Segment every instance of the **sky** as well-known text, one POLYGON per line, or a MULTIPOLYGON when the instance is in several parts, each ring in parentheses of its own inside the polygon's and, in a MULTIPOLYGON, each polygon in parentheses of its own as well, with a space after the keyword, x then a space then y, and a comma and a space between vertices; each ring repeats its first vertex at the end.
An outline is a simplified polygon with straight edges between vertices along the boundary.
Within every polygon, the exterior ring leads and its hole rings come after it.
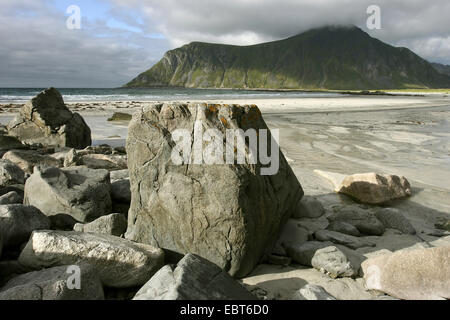
POLYGON ((150 67, 161 59, 166 51, 194 41, 247 45, 285 38, 313 28, 328 25, 355 25, 377 38, 392 45, 406 47, 429 61, 450 64, 450 1, 445 0, 219 0, 17 0, 0 0, 0 87, 65 87, 102 88, 119 87, 150 67), (381 29, 369 30, 366 23, 369 16, 366 9, 372 4, 380 7, 381 29), (80 29, 67 27, 67 20, 73 21, 73 11, 67 12, 67 8, 74 5, 80 9, 80 29))

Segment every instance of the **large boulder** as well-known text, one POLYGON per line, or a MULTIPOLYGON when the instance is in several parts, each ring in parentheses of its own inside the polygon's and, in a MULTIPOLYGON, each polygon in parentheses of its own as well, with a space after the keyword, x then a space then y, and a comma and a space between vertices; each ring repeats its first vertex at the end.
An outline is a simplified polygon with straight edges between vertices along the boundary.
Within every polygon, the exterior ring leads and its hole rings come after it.
POLYGON ((46 216, 38 209, 34 207, 17 204, 13 204, 11 205, 0 205, 0 232, 4 237, 3 241, 5 246, 17 246, 27 241, 34 230, 50 229, 50 222, 47 216, 46 216))
POLYGON ((10 161, 8 160, 0 159, 0 186, 6 186, 10 185, 23 184, 24 182, 24 172, 16 165, 10 161))
POLYGON ((134 300, 255 300, 256 298, 250 292, 234 279, 230 275, 214 264, 198 256, 191 254, 187 254, 175 267, 167 265, 158 271, 135 295, 134 300))
POLYGON ((38 208, 44 213, 49 216, 64 213, 72 215, 75 219, 81 222, 90 222, 101 216, 106 215, 111 213, 110 183, 109 172, 106 170, 95 170, 84 167, 56 168, 44 168, 36 167, 34 173, 26 180, 25 189, 24 203, 32 205, 38 208))
POLYGON ((56 266, 76 264, 80 262, 87 263, 95 267, 104 285, 109 287, 124 288, 133 287, 145 284, 152 276, 158 270, 164 265, 164 252, 160 249, 147 245, 137 243, 113 236, 96 234, 60 231, 37 231, 32 234, 28 243, 20 254, 19 261, 22 265, 36 269, 46 268, 56 266))
POLYGON ((52 157, 38 153, 37 151, 31 150, 11 150, 3 155, 3 159, 11 162, 18 166, 22 170, 27 173, 32 174, 35 166, 61 167, 61 162, 52 157))
MULTIPOLYGON (((126 237, 139 242, 153 244, 180 253, 193 253, 202 256, 237 277, 247 275, 264 255, 270 252, 281 228, 291 215, 303 193, 301 186, 270 133, 258 108, 254 106, 191 104, 156 104, 144 108, 135 114, 130 124, 127 142, 128 163, 132 196, 128 229, 126 237), (263 165, 255 150, 246 141, 233 148, 231 138, 227 146, 223 137, 239 129, 245 131, 249 129, 260 130, 259 139, 267 144, 272 151, 272 163, 263 165), (232 157, 243 155, 245 161, 241 164, 217 164, 224 161, 224 150, 232 157), (209 129, 208 135, 216 135, 209 144, 201 137, 209 129), (253 163, 251 153, 258 159, 253 163), (200 159, 204 154, 205 162, 200 159)), ((257 150, 262 154, 268 150, 257 150)))
POLYGON ((366 285, 368 289, 381 291, 399 299, 414 300, 427 300, 450 299, 450 247, 439 247, 435 248, 431 248, 411 250, 402 250, 391 254, 387 254, 370 258, 362 263, 366 285))
POLYGON ((104 294, 102 284, 94 268, 86 264, 77 265, 78 269, 74 269, 75 266, 63 266, 32 272, 17 276, 9 281, 5 286, 0 289, 0 300, 104 300, 104 294), (71 278, 79 269, 79 287, 76 280, 71 278))
POLYGON ((19 113, 7 126, 9 134, 16 137, 25 144, 41 144, 45 146, 64 147, 71 147, 81 149, 87 146, 91 145, 91 133, 90 129, 81 116, 77 113, 72 113, 66 106, 60 93, 54 88, 49 88, 39 94, 27 103, 21 108, 19 113))

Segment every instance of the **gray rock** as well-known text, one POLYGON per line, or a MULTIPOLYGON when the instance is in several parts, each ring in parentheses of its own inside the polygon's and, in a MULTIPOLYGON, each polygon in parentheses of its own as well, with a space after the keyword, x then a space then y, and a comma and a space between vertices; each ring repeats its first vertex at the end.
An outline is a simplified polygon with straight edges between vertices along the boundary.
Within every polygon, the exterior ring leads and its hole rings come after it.
POLYGON ((36 151, 32 150, 13 150, 8 152, 3 155, 3 159, 8 160, 12 162, 17 165, 17 166, 26 173, 32 174, 35 166, 60 167, 61 165, 60 161, 50 156, 42 155, 36 151))
POLYGON ((286 250, 288 255, 297 263, 304 266, 308 266, 312 267, 312 259, 318 250, 332 245, 332 242, 326 242, 311 241, 301 244, 292 244, 288 246, 286 250))
POLYGON ((354 225, 341 221, 334 221, 330 223, 326 229, 328 230, 337 232, 357 237, 360 236, 360 232, 358 230, 354 225))
POLYGON ((63 166, 66 167, 80 166, 82 163, 81 159, 81 155, 78 154, 76 150, 72 148, 65 154, 63 161, 63 166))
POLYGON ((87 146, 91 145, 91 132, 84 120, 78 113, 72 113, 65 105, 62 97, 58 91, 52 87, 39 94, 27 103, 21 108, 19 113, 8 125, 8 130, 9 134, 16 137, 21 141, 27 144, 41 144, 45 146, 62 147, 71 147, 81 149, 87 146))
POLYGON ((127 168, 127 157, 122 155, 116 155, 94 154, 88 154, 82 156, 80 162, 81 164, 93 169, 106 169, 110 171, 118 170, 122 170, 127 168))
POLYGON ((109 287, 124 288, 137 286, 145 284, 155 272, 163 266, 164 260, 164 254, 162 250, 149 245, 141 244, 113 236, 87 233, 56 231, 35 231, 19 257, 19 261, 22 265, 37 269, 46 268, 56 266, 76 264, 80 262, 88 263, 95 267, 104 285, 109 287))
MULTIPOLYGON (((26 273, 33 271, 35 271, 31 269, 23 266, 16 260, 2 260, 4 261, 0 261, 0 288, 5 285, 8 281, 17 276, 26 273)), ((0 236, 1 238, 1 233, 0 236)))
POLYGON ((311 284, 307 284, 302 288, 295 292, 292 298, 292 300, 337 300, 333 296, 328 293, 323 287, 317 285, 311 284))
POLYGON ((72 231, 74 228, 75 224, 76 224, 80 222, 74 218, 70 215, 66 214, 58 214, 50 216, 49 215, 49 219, 51 223, 51 227, 49 227, 53 230, 68 231, 72 231))
POLYGON ((292 261, 292 258, 284 256, 274 255, 276 254, 271 254, 267 256, 267 263, 275 265, 279 265, 286 266, 290 265, 292 261))
POLYGON ((24 184, 24 172, 16 165, 10 161, 4 159, 0 159, 0 186, 5 186, 19 184, 24 184))
POLYGON ((346 177, 339 188, 338 192, 341 193, 346 194, 358 200, 363 203, 372 204, 382 204, 392 200, 399 199, 411 196, 411 188, 408 180, 404 177, 399 177, 395 175, 389 175, 373 173, 366 173, 364 174, 357 174, 346 177))
MULTIPOLYGON (((265 254, 270 252, 281 228, 291 215, 297 202, 303 196, 303 191, 295 175, 280 151, 276 153, 279 157, 279 171, 274 175, 261 175, 268 168, 260 163, 255 164, 216 165, 189 164, 175 165, 172 161, 172 154, 177 146, 172 137, 173 131, 183 129, 192 134, 183 137, 190 139, 194 136, 198 138, 199 130, 193 130, 197 121, 202 121, 203 129, 217 129, 225 136, 227 129, 268 129, 257 106, 237 106, 197 104, 158 104, 142 108, 142 112, 135 113, 129 127, 127 143, 128 162, 132 197, 131 207, 129 213, 129 224, 126 237, 139 242, 154 244, 179 253, 195 253, 225 269, 233 276, 242 277, 249 273, 265 254)), ((239 153, 243 153, 249 160, 248 148, 239 148, 239 153)), ((217 144, 218 149, 222 145, 226 151, 226 145, 217 144)), ((208 145, 205 141, 203 147, 208 145)))
POLYGON ((2 196, 0 196, 0 205, 17 204, 22 204, 23 202, 23 197, 21 197, 16 191, 12 191, 8 193, 7 193, 2 196))
POLYGON ((3 235, 1 231, 0 233, 0 258, 1 258, 3 250, 3 235))
POLYGON ((412 234, 412 235, 416 234, 416 230, 409 221, 398 209, 392 208, 385 208, 376 212, 375 215, 379 221, 383 223, 386 228, 395 229, 400 231, 405 234, 412 234))
POLYGON ((298 221, 294 219, 289 219, 283 228, 279 238, 276 245, 281 246, 285 248, 289 246, 289 245, 293 243, 298 244, 302 244, 308 241, 308 231, 300 226, 298 221))
POLYGON ((450 247, 439 247, 435 248, 408 250, 402 250, 394 253, 372 257, 362 263, 366 285, 369 290, 377 290, 399 299, 410 300, 439 300, 450 299, 450 247))
POLYGON ((329 246, 316 251, 311 261, 311 265, 318 270, 327 274, 332 278, 345 277, 350 277, 357 276, 358 272, 351 264, 344 253, 335 246, 329 246))
POLYGON ((26 182, 24 202, 27 204, 33 205, 49 216, 61 213, 69 214, 77 220, 81 222, 90 222, 101 216, 111 213, 111 206, 109 172, 106 170, 96 170, 83 167, 57 168, 42 168, 36 167, 35 171, 26 182))
POLYGON ((373 242, 363 239, 349 235, 344 234, 333 231, 325 230, 320 230, 315 232, 315 238, 320 241, 330 241, 336 244, 340 244, 348 247, 352 249, 357 249, 363 247, 373 247, 376 245, 373 242))
POLYGON ((307 196, 305 196, 298 202, 297 207, 293 214, 292 218, 318 218, 322 216, 325 212, 325 210, 323 206, 320 201, 313 197, 307 196))
POLYGON ((27 206, 19 204, 14 204, 10 205, 0 205, 0 231, 3 235, 3 241, 5 246, 14 246, 19 245, 27 241, 33 231, 38 230, 49 229, 50 223, 49 219, 38 209, 32 206, 27 206))
POLYGON ((129 171, 128 169, 125 169, 121 170, 111 171, 110 174, 111 182, 113 182, 119 180, 125 179, 129 179, 129 171))
POLYGON ((80 285, 79 289, 73 287, 74 283, 70 277, 73 273, 69 266, 62 266, 24 274, 11 279, 4 287, 0 289, 0 300, 103 300, 104 296, 102 284, 94 268, 85 264, 79 265, 80 277, 80 285))
POLYGON ((130 180, 128 179, 120 179, 122 180, 117 180, 111 183, 111 197, 113 200, 128 203, 132 202, 131 201, 131 197, 130 180))
POLYGON ((0 156, 1 156, 5 153, 10 150, 15 150, 28 148, 24 145, 15 137, 3 134, 0 134, 0 156))
POLYGON ((357 206, 346 206, 329 216, 328 219, 330 222, 339 221, 345 222, 351 224, 357 228, 362 234, 380 236, 384 233, 386 228, 372 213, 357 206))
POLYGON ((82 223, 75 224, 73 229, 74 231, 91 233, 104 234, 116 236, 121 236, 126 233, 127 225, 127 220, 123 214, 116 213, 105 216, 100 217, 92 222, 85 224, 80 224, 82 223))
POLYGON ((167 265, 157 272, 136 294, 133 300, 255 300, 255 297, 245 288, 228 274, 216 265, 198 256, 192 254, 188 254, 181 260, 175 268, 169 265, 167 265))

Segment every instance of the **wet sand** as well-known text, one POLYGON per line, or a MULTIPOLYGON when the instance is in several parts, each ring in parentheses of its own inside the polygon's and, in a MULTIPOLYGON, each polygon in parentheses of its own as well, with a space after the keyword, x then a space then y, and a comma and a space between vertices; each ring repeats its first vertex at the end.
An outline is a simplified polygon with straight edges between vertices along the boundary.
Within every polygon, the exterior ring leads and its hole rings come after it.
MULTIPOLYGON (((280 129, 280 145, 307 194, 314 195, 332 194, 332 187, 328 182, 313 173, 315 169, 349 174, 367 172, 376 172, 403 175, 409 179, 415 191, 410 201, 450 215, 450 98, 428 96, 420 97, 340 96, 330 97, 293 99, 221 100, 207 101, 211 103, 246 104, 255 104, 259 106, 269 127, 280 129)), ((92 131, 93 139, 95 144, 107 143, 113 146, 124 145, 127 133, 127 122, 106 122, 114 112, 131 113, 152 102, 123 102, 67 103, 71 109, 82 114, 92 131)), ((0 123, 7 124, 21 105, 8 106, 0 105, 0 123)), ((325 198, 333 202, 338 201, 337 196, 325 198)))

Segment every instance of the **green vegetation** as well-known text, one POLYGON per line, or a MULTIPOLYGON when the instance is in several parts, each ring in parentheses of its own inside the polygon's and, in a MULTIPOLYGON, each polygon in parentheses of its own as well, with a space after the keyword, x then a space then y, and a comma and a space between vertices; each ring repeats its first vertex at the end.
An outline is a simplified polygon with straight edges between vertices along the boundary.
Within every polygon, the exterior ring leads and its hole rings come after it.
POLYGON ((201 88, 231 88, 254 89, 357 90, 420 89, 441 88, 450 87, 450 77, 435 70, 432 65, 406 48, 396 48, 371 37, 366 33, 355 27, 326 27, 312 30, 284 40, 250 46, 236 46, 195 42, 166 53, 163 59, 149 70, 143 73, 126 85, 126 87, 178 87, 201 88))

